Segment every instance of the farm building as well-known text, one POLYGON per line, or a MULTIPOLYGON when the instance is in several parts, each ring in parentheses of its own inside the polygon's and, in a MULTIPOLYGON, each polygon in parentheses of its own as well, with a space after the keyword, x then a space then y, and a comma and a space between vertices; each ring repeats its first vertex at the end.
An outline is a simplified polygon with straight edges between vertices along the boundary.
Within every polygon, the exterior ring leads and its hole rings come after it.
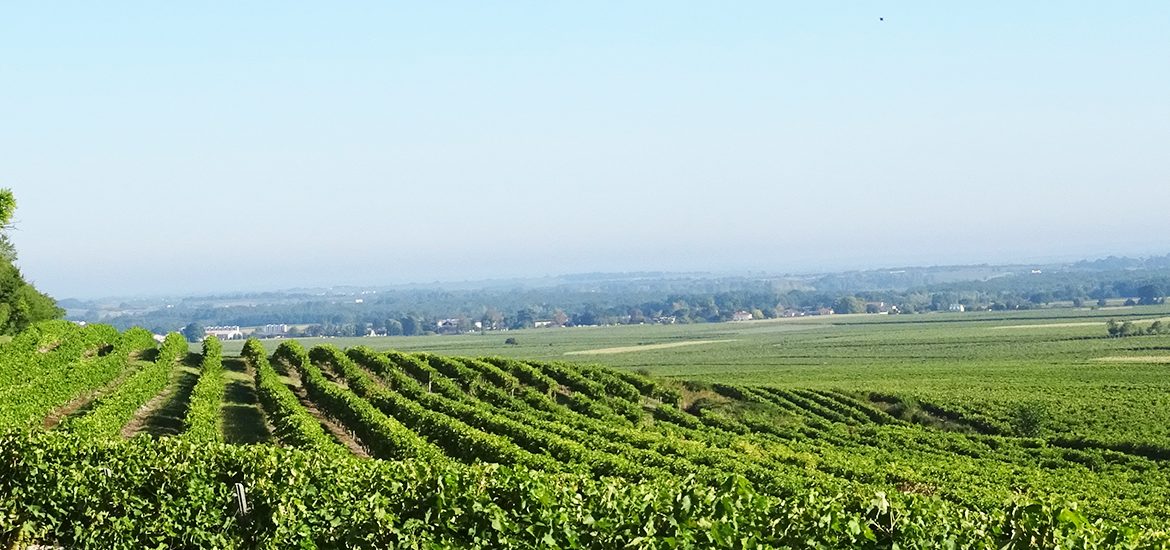
POLYGON ((258 334, 264 337, 273 337, 285 335, 289 329, 287 324, 268 324, 256 330, 258 334))
POLYGON ((221 340, 243 339, 244 335, 239 326, 233 326, 212 326, 204 327, 204 331, 206 335, 213 336, 221 340))

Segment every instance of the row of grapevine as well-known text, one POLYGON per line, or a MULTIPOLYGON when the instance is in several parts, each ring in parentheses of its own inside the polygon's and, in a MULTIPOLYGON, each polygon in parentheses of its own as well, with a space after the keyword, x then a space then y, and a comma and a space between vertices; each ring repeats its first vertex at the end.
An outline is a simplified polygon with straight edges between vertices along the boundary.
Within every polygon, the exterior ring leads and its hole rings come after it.
MULTIPOLYGON (((615 415, 610 406, 615 400, 602 401, 591 398, 581 393, 554 393, 566 404, 562 407, 549 395, 538 389, 523 385, 506 390, 487 384, 476 386, 475 396, 457 390, 462 385, 468 385, 467 380, 451 381, 436 371, 426 371, 424 375, 415 377, 425 381, 437 393, 457 401, 465 401, 473 405, 481 401, 515 410, 511 413, 498 410, 489 410, 526 424, 537 420, 526 413, 531 409, 558 420, 543 419, 547 422, 559 422, 567 411, 581 415, 580 421, 590 425, 618 426, 628 421, 640 420, 643 413, 636 405, 622 400, 616 401, 633 409, 626 419, 615 415)), ((512 373, 518 373, 517 379, 536 381, 539 388, 558 387, 556 381, 542 372, 539 366, 511 360, 489 358, 484 360, 459 360, 465 365, 487 377, 512 377, 512 373), (501 369, 493 373, 488 369, 501 369)), ((405 367, 400 371, 392 369, 368 350, 360 350, 357 359, 382 376, 395 389, 411 380, 401 381, 405 373, 419 372, 418 368, 410 365, 411 356, 393 352, 386 354, 395 364, 405 367)), ((634 471, 623 465, 621 461, 614 462, 606 459, 582 458, 584 463, 597 465, 608 471, 630 474, 634 471)), ((647 463, 644 456, 636 463, 656 467, 664 466, 661 461, 651 460, 647 463)), ((580 438, 584 435, 571 427, 567 437, 580 438)), ((608 438, 596 443, 606 448, 614 443, 608 438)), ((466 376, 465 370, 450 370, 454 376, 466 376)), ((535 445, 536 436, 524 436, 529 445, 535 445)), ((566 372, 570 367, 562 364, 558 369, 566 372)), ((498 430, 508 430, 502 426, 496 426, 498 430)), ((457 361, 448 357, 446 361, 457 361)))
POLYGON ((554 470, 562 468, 561 464, 544 456, 528 452, 506 438, 479 430, 463 421, 424 407, 379 384, 363 372, 343 353, 333 346, 317 346, 309 353, 316 363, 329 366, 345 378, 350 388, 381 411, 397 419, 410 429, 443 449, 448 456, 467 462, 479 461, 506 464, 522 464, 538 468, 554 470))
MULTIPOLYGON (((481 388, 478 398, 496 407, 498 412, 527 423, 543 423, 544 428, 576 439, 588 441, 603 448, 610 449, 615 445, 621 445, 631 433, 636 433, 644 437, 646 432, 631 432, 637 429, 616 418, 610 408, 615 406, 615 400, 607 398, 596 400, 579 393, 567 395, 557 394, 563 405, 532 387, 521 387, 508 393, 497 389, 481 388), (599 430, 605 434, 600 436, 592 430, 599 430)), ((641 420, 644 414, 640 407, 621 399, 617 399, 618 406, 625 405, 634 407, 634 413, 625 419, 632 422, 641 420)), ((511 360, 498 362, 519 369, 527 368, 539 373, 539 367, 511 360)), ((640 454, 635 462, 662 467, 668 464, 640 454)), ((498 360, 489 359, 484 361, 465 361, 470 367, 498 360)))
MULTIPOLYGON (((585 440, 597 433, 605 433, 609 436, 604 443, 596 444, 590 439, 590 446, 633 459, 635 455, 653 448, 652 455, 640 454, 636 462, 647 463, 667 457, 693 464, 687 471, 678 463, 665 463, 671 472, 692 471, 708 479, 711 471, 741 473, 768 490, 787 494, 800 485, 798 472, 817 464, 818 445, 845 445, 847 441, 823 414, 854 423, 882 422, 888 418, 875 409, 872 416, 865 414, 864 405, 816 394, 822 402, 805 397, 803 407, 753 388, 717 385, 713 388, 732 401, 724 405, 718 400, 696 406, 693 414, 674 407, 647 402, 655 419, 663 423, 641 435, 658 432, 685 437, 699 446, 676 446, 663 439, 656 443, 640 442, 640 450, 621 449, 615 442, 623 437, 612 422, 591 422, 583 418, 573 421, 576 431, 565 431, 567 417, 562 414, 555 420, 541 419, 540 429, 585 440), (821 442, 812 446, 801 443, 812 436, 821 442), (744 444, 759 450, 748 455, 743 454, 744 444), (786 405, 781 411, 775 408, 780 402, 786 405)), ((873 475, 865 470, 873 468, 857 461, 823 463, 816 475, 835 485, 847 484, 852 480, 889 486, 897 482, 887 477, 873 475)), ((480 388, 477 397, 496 406, 516 408, 509 395, 480 388)), ((610 408, 629 400, 623 398, 605 395, 596 400, 610 408)), ((603 370, 597 367, 560 365, 583 372, 603 370)), ((579 395, 574 393, 560 398, 566 404, 579 395)), ((636 380, 636 375, 624 373, 622 380, 636 380)), ((602 416, 594 412, 582 415, 596 420, 602 416)), ((531 419, 516 414, 516 419, 531 423, 531 419)), ((704 389, 696 385, 695 392, 704 389)))
POLYGON ((837 422, 847 424, 856 424, 860 422, 853 415, 845 414, 839 411, 828 408, 817 402, 799 394, 794 391, 780 388, 770 387, 760 389, 760 390, 792 403, 808 412, 821 417, 832 422, 837 422))
MULTIPOLYGON (((391 368, 389 363, 362 351, 350 353, 350 360, 362 363, 375 373, 383 375, 402 397, 415 401, 424 409, 440 413, 484 432, 506 438, 522 449, 537 455, 547 455, 568 468, 592 471, 596 474, 636 478, 645 477, 649 471, 618 455, 598 452, 586 447, 576 440, 543 428, 534 417, 510 415, 479 400, 458 401, 437 393, 426 392, 418 382, 408 378, 402 378, 398 372, 391 368)), ((340 369, 354 386, 371 387, 366 380, 368 375, 348 364, 342 364, 340 369)), ((479 391, 480 400, 493 395, 505 400, 509 391, 485 384, 479 391)))
POLYGON ((466 388, 443 374, 431 364, 426 354, 405 354, 392 352, 387 355, 401 368, 403 372, 426 386, 428 390, 443 394, 453 399, 462 400, 471 398, 467 389, 471 388, 470 381, 465 381, 466 388))
POLYGON ((29 365, 30 359, 38 354, 42 354, 57 348, 67 336, 81 330, 76 324, 66 321, 46 321, 37 324, 18 334, 9 342, 0 346, 0 380, 5 388, 12 382, 28 378, 31 369, 29 365))
POLYGON ((0 348, 0 402, 9 394, 27 393, 28 388, 38 383, 42 377, 59 375, 66 366, 75 363, 79 360, 108 352, 120 337, 116 329, 108 325, 97 324, 84 327, 65 321, 48 321, 40 323, 19 335, 12 341, 0 348))
POLYGON ((887 413, 850 397, 837 392, 824 390, 818 391, 808 390, 811 395, 818 395, 823 399, 821 403, 831 407, 836 407, 841 406, 855 411, 869 421, 881 424, 889 424, 901 422, 887 413), (836 405, 829 403, 830 401, 836 403, 836 405))
POLYGON ((299 373, 301 380, 309 396, 326 414, 340 422, 353 431, 372 455, 385 459, 417 458, 433 461, 443 461, 442 453, 434 446, 406 427, 397 419, 385 414, 349 390, 330 382, 312 362, 302 346, 294 341, 286 341, 279 346, 274 356, 299 373))
POLYGON ((516 377, 521 382, 546 394, 551 394, 558 389, 559 383, 536 367, 518 360, 498 357, 488 357, 481 360, 493 365, 516 377))
MULTIPOLYGON (((537 401, 548 397, 538 392, 525 393, 529 388, 507 391, 487 385, 479 385, 475 396, 459 395, 468 399, 449 399, 445 390, 431 395, 405 372, 417 372, 419 367, 394 368, 395 363, 402 364, 403 354, 387 354, 397 361, 391 361, 365 349, 350 350, 350 356, 381 376, 389 387, 418 402, 423 408, 441 412, 488 432, 500 435, 533 452, 544 452, 557 459, 604 475, 617 475, 633 479, 670 473, 681 475, 696 473, 708 480, 727 472, 742 472, 772 488, 790 488, 796 483, 792 476, 775 472, 776 468, 788 469, 767 459, 758 464, 728 449, 713 448, 705 445, 680 445, 653 432, 633 432, 599 415, 582 414, 572 407, 572 397, 591 399, 580 394, 562 396, 569 407, 537 401), (630 445, 635 440, 641 447, 630 445)), ((470 387, 467 379, 478 380, 463 369, 446 368, 451 375, 466 378, 448 381, 438 372, 426 372, 422 378, 433 388, 470 387)), ((476 367, 482 362, 464 360, 464 365, 476 367)), ((681 417, 694 418, 675 409, 681 417)), ((570 366, 562 365, 558 369, 569 370, 570 366)))
POLYGON ((683 458, 660 453, 656 448, 640 448, 630 444, 626 436, 631 434, 614 425, 604 429, 605 423, 589 417, 575 417, 566 409, 547 410, 541 402, 535 403, 541 408, 533 407, 533 402, 523 397, 512 396, 500 390, 483 391, 480 396, 494 414, 517 423, 533 434, 521 434, 522 439, 536 442, 543 439, 570 443, 570 449, 550 447, 550 452, 559 459, 585 466, 595 474, 617 476, 636 479, 661 475, 668 473, 684 475, 697 472, 696 466, 683 458))
POLYGON ((521 383, 518 378, 495 365, 481 360, 470 358, 452 358, 478 374, 487 385, 507 391, 511 392, 521 387, 521 383))
POLYGON ((202 343, 202 356, 200 377, 192 392, 186 416, 184 437, 199 442, 223 442, 222 423, 222 405, 226 389, 226 383, 222 358, 222 344, 219 339, 213 336, 207 336, 202 343))
POLYGON ((761 494, 745 479, 729 475, 713 485, 690 478, 666 478, 634 485, 615 479, 540 473, 522 468, 435 463, 371 461, 270 446, 195 445, 177 438, 95 441, 54 433, 28 434, 0 434, 0 543, 15 545, 33 543, 78 548, 201 547, 232 548, 351 547, 610 548, 1004 548, 1158 548, 1170 544, 1170 536, 1163 530, 1134 531, 1087 519, 1083 511, 1059 504, 1020 502, 985 511, 964 510, 934 498, 892 498, 882 493, 836 494, 811 488, 795 498, 781 499, 761 494), (234 508, 231 486, 244 485, 250 507, 247 512, 234 508))
POLYGON ((265 350, 258 340, 250 339, 245 343, 241 355, 255 371, 255 385, 258 397, 267 415, 275 429, 275 434, 280 441, 292 446, 315 449, 327 452, 344 452, 305 408, 295 394, 286 386, 269 361, 265 350))
MULTIPOLYGON (((1111 450, 1043 440, 929 430, 897 419, 839 392, 674 382, 591 366, 349 350, 320 346, 307 353, 296 341, 284 341, 270 363, 258 341, 248 341, 242 355, 255 370, 257 392, 285 447, 221 445, 193 437, 124 440, 108 436, 143 395, 148 372, 159 369, 167 352, 94 402, 90 410, 51 433, 0 433, 0 547, 30 544, 69 547, 566 547, 921 547, 1165 547, 1170 470, 1163 462, 1111 450), (406 460, 358 460, 333 441, 288 386, 299 382, 317 408, 356 434, 375 456, 406 460), (1049 492, 1080 501, 1075 505, 1029 501, 1049 492), (238 482, 245 490, 248 510, 235 509, 232 487, 238 482), (291 381, 278 376, 276 366, 290 366, 291 381)), ((20 388, 34 389, 87 374, 96 364, 106 377, 118 356, 126 373, 127 341, 142 341, 142 331, 110 348, 73 344, 74 326, 26 340, 33 353, 0 347, 0 366, 10 352, 38 361, 77 348, 77 360, 42 372, 20 388)), ((203 384, 211 370, 224 382, 218 342, 205 344, 203 384)), ((172 338, 163 347, 181 351, 172 338)))
POLYGON ((72 360, 67 356, 56 356, 56 367, 39 377, 20 387, 20 391, 8 392, 0 403, 0 427, 22 427, 38 423, 56 409, 87 393, 101 388, 112 382, 126 370, 130 356, 156 346, 150 332, 135 328, 119 335, 112 349, 106 354, 72 360))
POLYGON ((581 393, 591 398, 601 398, 606 396, 605 387, 601 384, 590 379, 583 375, 573 366, 563 363, 530 363, 555 380, 562 386, 575 393, 581 393))
POLYGON ((89 411, 82 416, 72 418, 63 423, 62 428, 89 437, 115 437, 123 427, 145 403, 165 389, 176 363, 188 353, 188 346, 185 338, 179 333, 170 333, 163 342, 154 363, 143 368, 105 395, 97 399, 89 411))
POLYGON ((602 373, 597 369, 589 367, 580 367, 565 363, 546 363, 528 362, 530 366, 539 370, 559 383, 564 391, 564 400, 569 407, 579 412, 607 422, 618 423, 626 422, 636 424, 640 422, 644 415, 641 405, 640 395, 635 387, 614 376, 602 373))
POLYGON ((440 376, 462 384, 461 390, 472 395, 483 381, 477 372, 458 361, 447 357, 426 353, 414 354, 420 360, 431 368, 426 370, 429 376, 440 376))
POLYGON ((576 370, 589 379, 602 385, 604 393, 607 397, 615 397, 636 403, 640 402, 643 396, 639 388, 623 377, 608 369, 604 369, 589 365, 578 365, 576 370))

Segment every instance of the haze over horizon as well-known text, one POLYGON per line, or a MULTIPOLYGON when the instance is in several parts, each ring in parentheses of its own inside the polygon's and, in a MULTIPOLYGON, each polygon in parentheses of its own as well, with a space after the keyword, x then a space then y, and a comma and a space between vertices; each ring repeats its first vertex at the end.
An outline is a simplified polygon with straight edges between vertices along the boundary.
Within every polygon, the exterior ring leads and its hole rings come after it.
POLYGON ((600 271, 807 271, 911 265, 1062 261, 1107 256, 1165 254, 1170 220, 1156 209, 1170 200, 1170 70, 1169 8, 1158 2, 1133 2, 1112 12, 1090 3, 940 5, 924 2, 824 5, 648 3, 387 6, 379 3, 324 5, 271 2, 211 7, 138 3, 6 6, 0 12, 0 187, 12 187, 19 205, 12 235, 25 276, 57 298, 468 280, 600 271))
POLYGON ((256 285, 252 286, 187 288, 176 291, 135 291, 125 294, 98 293, 94 294, 60 295, 55 298, 84 300, 195 297, 261 292, 285 292, 307 289, 356 288, 370 290, 392 287, 485 288, 509 281, 535 281, 595 274, 619 276, 641 273, 659 273, 668 278, 672 276, 751 277, 757 276, 774 277, 790 277, 812 276, 859 271, 880 271, 888 269, 939 268, 959 268, 985 265, 994 267, 1023 266, 1030 268, 1041 268, 1056 264, 1069 264, 1081 261, 1092 261, 1114 256, 1134 258, 1148 258, 1162 256, 1156 253, 1129 256, 1122 255, 1068 256, 1051 256, 993 262, 892 264, 874 265, 842 265, 835 268, 776 270, 753 269, 735 270, 648 270, 523 273, 478 277, 460 277, 452 275, 446 278, 385 280, 349 280, 341 282, 323 275, 320 282, 281 286, 256 285))

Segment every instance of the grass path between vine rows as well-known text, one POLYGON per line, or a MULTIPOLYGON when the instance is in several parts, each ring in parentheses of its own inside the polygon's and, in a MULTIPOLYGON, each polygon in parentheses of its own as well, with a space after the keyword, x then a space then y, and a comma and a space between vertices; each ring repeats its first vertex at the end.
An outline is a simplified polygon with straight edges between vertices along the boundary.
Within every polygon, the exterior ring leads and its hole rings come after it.
POLYGON ((272 443, 272 430, 262 409, 255 389, 253 372, 242 359, 224 357, 223 362, 227 384, 222 409, 224 438, 227 443, 242 444, 272 443))
POLYGON ((308 396, 306 391, 301 383, 299 375, 295 369, 287 368, 288 376, 281 375, 281 379, 291 390, 305 408, 334 439, 356 456, 363 458, 370 458, 369 453, 361 442, 341 424, 326 416, 308 396))
POLYGON ((155 437, 179 435, 182 431, 189 400, 193 389, 198 380, 201 355, 190 353, 171 371, 171 378, 166 388, 142 407, 122 430, 121 435, 126 439, 142 433, 155 437))
MULTIPOLYGON (((87 391, 75 397, 68 403, 56 409, 43 419, 43 428, 52 429, 69 417, 84 415, 92 406, 96 399, 118 387, 134 373, 143 368, 148 367, 153 358, 148 354, 131 355, 120 374, 116 378, 104 386, 87 391)), ((78 365, 79 368, 84 368, 84 365, 78 365)))

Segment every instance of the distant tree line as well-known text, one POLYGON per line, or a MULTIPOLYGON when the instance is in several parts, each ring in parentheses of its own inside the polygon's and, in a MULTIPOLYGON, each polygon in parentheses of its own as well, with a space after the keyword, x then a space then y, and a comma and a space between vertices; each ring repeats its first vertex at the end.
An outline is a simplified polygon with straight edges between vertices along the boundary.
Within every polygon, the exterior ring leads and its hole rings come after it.
POLYGON ((1164 304, 1166 289, 1170 289, 1170 275, 1163 270, 1113 272, 1079 271, 996 277, 986 280, 933 284, 903 289, 863 288, 865 283, 852 290, 822 290, 812 285, 835 287, 850 276, 836 275, 831 285, 814 280, 806 284, 751 278, 590 281, 544 288, 502 288, 471 290, 398 290, 363 296, 360 302, 352 297, 270 294, 240 297, 243 305, 210 305, 193 299, 143 313, 132 313, 102 320, 123 327, 138 325, 160 332, 176 330, 188 324, 258 326, 274 322, 300 326, 292 334, 312 336, 352 336, 370 333, 396 335, 462 333, 523 328, 626 324, 725 322, 746 312, 756 319, 825 313, 874 313, 909 314, 956 309, 1005 311, 1061 306, 1098 307, 1110 300, 1129 299, 1132 305, 1164 304))
POLYGON ((1155 320, 1151 325, 1144 327, 1138 325, 1130 321, 1119 322, 1115 320, 1110 320, 1107 324, 1107 333, 1109 337, 1122 337, 1152 335, 1161 335, 1170 333, 1170 325, 1165 324, 1160 320, 1155 320))

